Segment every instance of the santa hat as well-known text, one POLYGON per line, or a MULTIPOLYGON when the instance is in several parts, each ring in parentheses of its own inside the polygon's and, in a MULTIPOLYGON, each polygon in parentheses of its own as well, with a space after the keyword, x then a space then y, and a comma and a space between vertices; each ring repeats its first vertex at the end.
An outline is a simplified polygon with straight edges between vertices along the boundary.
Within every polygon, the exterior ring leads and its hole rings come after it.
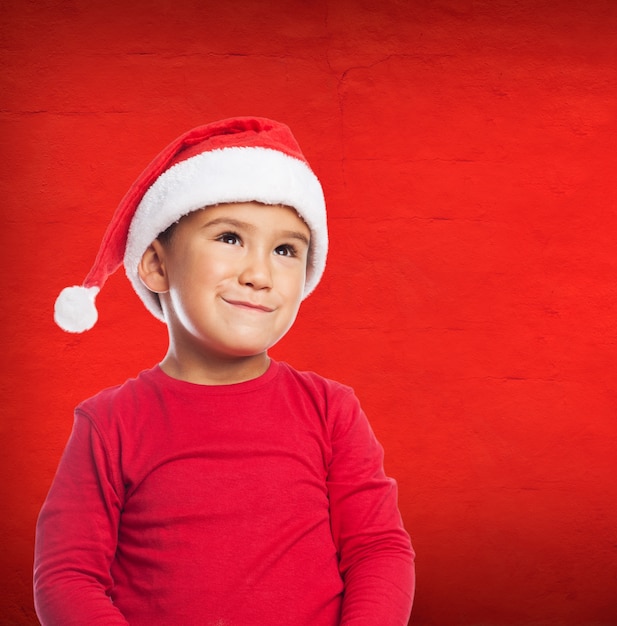
POLYGON ((160 153, 141 174, 120 203, 104 236, 94 264, 82 285, 65 288, 56 299, 54 320, 67 332, 82 332, 93 327, 98 317, 94 300, 109 276, 123 263, 131 284, 150 312, 160 320, 164 320, 158 297, 144 286, 138 276, 138 265, 143 254, 155 238, 184 215, 207 206, 223 203, 254 201, 270 205, 277 204, 293 207, 311 230, 311 240, 304 297, 308 296, 318 284, 324 270, 328 245, 325 202, 321 185, 309 166, 289 128, 285 125, 268 119, 244 117, 224 120, 193 129, 178 138, 160 153))

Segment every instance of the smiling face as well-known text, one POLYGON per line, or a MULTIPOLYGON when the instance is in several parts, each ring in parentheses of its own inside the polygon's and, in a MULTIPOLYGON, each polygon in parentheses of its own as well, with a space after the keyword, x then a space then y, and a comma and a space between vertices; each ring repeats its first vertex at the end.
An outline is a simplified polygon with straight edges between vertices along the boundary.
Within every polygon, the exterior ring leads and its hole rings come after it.
POLYGON ((227 365, 241 362, 243 369, 259 375, 267 365, 266 351, 286 333, 294 322, 303 296, 310 239, 310 230, 293 209, 250 202, 218 205, 190 213, 175 226, 169 240, 155 241, 145 253, 139 270, 140 276, 146 286, 159 294, 170 336, 170 349, 162 367, 169 373, 188 380, 197 378, 189 372, 227 365))

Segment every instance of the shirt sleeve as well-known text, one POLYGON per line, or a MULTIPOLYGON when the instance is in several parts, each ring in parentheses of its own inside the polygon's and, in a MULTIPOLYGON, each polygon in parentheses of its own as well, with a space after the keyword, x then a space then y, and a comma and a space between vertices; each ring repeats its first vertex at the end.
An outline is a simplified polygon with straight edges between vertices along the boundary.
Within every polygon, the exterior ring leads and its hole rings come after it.
POLYGON ((395 481, 385 475, 383 467, 383 449, 376 439, 355 395, 350 391, 329 409, 332 451, 328 475, 328 489, 330 501, 332 532, 339 554, 340 570, 345 584, 341 626, 406 626, 410 616, 415 584, 414 555, 409 537, 403 526, 397 503, 397 487, 395 481))
POLYGON ((87 625, 127 626, 128 622, 113 604, 110 597, 113 584, 110 567, 116 548, 119 518, 122 505, 121 488, 117 470, 111 461, 105 445, 91 421, 77 410, 72 432, 49 493, 39 516, 36 533, 34 573, 34 591, 36 611, 42 626, 81 626, 87 625))

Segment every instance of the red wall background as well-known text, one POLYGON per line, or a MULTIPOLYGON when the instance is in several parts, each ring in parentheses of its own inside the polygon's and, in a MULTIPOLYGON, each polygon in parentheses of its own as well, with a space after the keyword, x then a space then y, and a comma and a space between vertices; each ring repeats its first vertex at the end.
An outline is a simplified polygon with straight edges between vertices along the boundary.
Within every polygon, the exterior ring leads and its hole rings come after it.
POLYGON ((98 298, 101 319, 95 329, 81 336, 64 335, 52 322, 53 301, 61 288, 84 279, 115 204, 151 157, 176 136, 194 125, 237 114, 266 115, 290 124, 324 185, 329 206, 332 249, 323 284, 306 302, 296 326, 272 355, 354 385, 386 450, 387 470, 399 480, 401 510, 417 551, 417 596, 412 625, 617 625, 616 307, 617 303, 617 4, 612 0, 314 0, 3 1, 2 6, 0 113, 2 146, 1 311, 3 350, 1 445, 1 624, 35 624, 30 585, 35 520, 72 424, 72 409, 80 400, 155 363, 165 351, 165 328, 147 314, 119 272, 98 298))

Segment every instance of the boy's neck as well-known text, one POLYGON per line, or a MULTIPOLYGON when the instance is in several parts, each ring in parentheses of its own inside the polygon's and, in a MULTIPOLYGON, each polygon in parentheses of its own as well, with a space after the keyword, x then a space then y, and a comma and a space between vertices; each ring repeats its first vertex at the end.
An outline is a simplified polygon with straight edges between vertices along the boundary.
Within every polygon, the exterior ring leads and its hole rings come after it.
POLYGON ((196 384, 209 385, 228 385, 243 382, 257 378, 262 375, 268 370, 270 359, 266 352, 249 357, 229 358, 219 358, 212 356, 207 360, 202 358, 197 362, 191 362, 184 359, 180 361, 171 349, 160 363, 161 369, 168 375, 176 379, 196 384))

